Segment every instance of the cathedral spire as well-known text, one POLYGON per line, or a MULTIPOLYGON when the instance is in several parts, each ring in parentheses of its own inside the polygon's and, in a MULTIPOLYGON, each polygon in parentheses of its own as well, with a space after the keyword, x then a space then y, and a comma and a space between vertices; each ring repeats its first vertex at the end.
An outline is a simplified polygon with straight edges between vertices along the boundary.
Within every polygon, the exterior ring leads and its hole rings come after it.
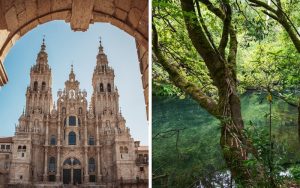
POLYGON ((44 52, 46 48, 45 41, 45 35, 43 35, 43 38, 41 47, 41 51, 43 51, 44 52))
POLYGON ((71 64, 71 71, 69 75, 69 80, 71 81, 75 81, 75 75, 73 69, 73 64, 71 64))
POLYGON ((40 51, 38 54, 37 59, 36 61, 37 65, 47 65, 48 60, 47 58, 48 56, 46 52, 45 38, 45 34, 43 37, 43 38, 40 51))
POLYGON ((97 65, 102 65, 100 66, 105 65, 109 64, 108 63, 107 57, 105 53, 104 52, 104 48, 102 44, 102 40, 100 36, 99 39, 100 37, 99 42, 99 49, 97 57, 97 65))
POLYGON ((99 38, 99 42, 100 46, 99 44, 99 50, 98 54, 104 54, 104 50, 102 44, 101 35, 99 38))

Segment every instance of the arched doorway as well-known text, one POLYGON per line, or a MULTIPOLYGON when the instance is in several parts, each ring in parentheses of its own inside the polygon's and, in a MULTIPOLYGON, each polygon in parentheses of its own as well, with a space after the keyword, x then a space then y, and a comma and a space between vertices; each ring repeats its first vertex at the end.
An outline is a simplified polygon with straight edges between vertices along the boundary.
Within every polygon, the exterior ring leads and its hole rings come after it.
POLYGON ((70 184, 77 185, 82 183, 82 171, 81 162, 76 158, 68 158, 64 161, 63 166, 63 184, 70 184))
POLYGON ((39 25, 54 20, 63 20, 68 23, 69 23, 73 31, 86 31, 89 27, 90 24, 101 22, 109 23, 123 30, 135 38, 137 51, 140 67, 140 72, 142 75, 142 82, 146 107, 148 111, 148 0, 109 0, 105 1, 101 0, 87 0, 83 1, 79 0, 57 1, 46 0, 40 1, 39 0, 23 1, 5 0, 7 1, 0 1, 0 87, 6 84, 8 79, 3 63, 6 56, 10 49, 18 39, 39 25))

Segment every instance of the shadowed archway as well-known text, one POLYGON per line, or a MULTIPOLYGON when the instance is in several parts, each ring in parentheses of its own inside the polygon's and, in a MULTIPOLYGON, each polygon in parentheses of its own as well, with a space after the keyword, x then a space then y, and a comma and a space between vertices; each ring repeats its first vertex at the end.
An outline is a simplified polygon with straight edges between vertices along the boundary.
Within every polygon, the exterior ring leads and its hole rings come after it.
POLYGON ((5 85, 8 81, 8 76, 5 71, 3 63, 8 52, 18 39, 39 25, 54 20, 63 20, 67 23, 70 23, 71 29, 74 31, 85 31, 89 28, 89 24, 101 22, 109 23, 121 29, 136 39, 136 45, 143 85, 146 108, 148 112, 148 0, 84 0, 86 1, 78 0, 23 0, 19 1, 11 0, 6 0, 4 1, 0 1, 0 87, 5 85))

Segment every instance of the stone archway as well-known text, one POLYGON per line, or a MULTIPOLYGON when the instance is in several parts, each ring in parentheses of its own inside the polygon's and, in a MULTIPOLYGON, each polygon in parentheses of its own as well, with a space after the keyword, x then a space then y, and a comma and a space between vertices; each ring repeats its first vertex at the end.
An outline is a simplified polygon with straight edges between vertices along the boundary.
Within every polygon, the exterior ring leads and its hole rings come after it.
POLYGON ((148 0, 63 0, 6 0, 4 1, 0 1, 0 87, 6 84, 8 80, 3 63, 8 52, 18 39, 37 26, 44 23, 54 20, 65 20, 66 23, 70 23, 71 29, 74 31, 86 31, 90 24, 101 22, 111 23, 113 25, 123 30, 135 38, 141 74, 142 74, 142 82, 143 86, 146 108, 148 112, 148 0))

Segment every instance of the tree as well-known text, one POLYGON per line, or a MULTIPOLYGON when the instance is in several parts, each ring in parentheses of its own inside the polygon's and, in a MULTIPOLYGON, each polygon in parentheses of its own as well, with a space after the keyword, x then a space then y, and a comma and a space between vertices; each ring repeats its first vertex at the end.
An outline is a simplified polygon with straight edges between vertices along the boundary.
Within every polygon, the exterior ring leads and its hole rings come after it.
MULTIPOLYGON (((208 0, 201 0, 197 1, 189 0, 181 0, 178 12, 172 15, 176 23, 181 23, 175 19, 183 18, 185 26, 180 33, 177 28, 171 28, 175 25, 165 18, 170 15, 169 9, 165 8, 164 12, 162 11, 163 7, 158 6, 154 13, 153 23, 152 27, 153 33, 153 52, 155 56, 155 60, 168 72, 170 80, 179 88, 184 92, 189 95, 211 114, 221 121, 221 134, 220 143, 222 147, 224 158, 228 167, 236 181, 245 187, 253 186, 257 182, 259 182, 264 175, 264 171, 260 163, 256 163, 256 168, 250 169, 246 166, 245 160, 250 156, 257 156, 256 150, 247 139, 243 132, 244 125, 241 113, 241 108, 240 101, 237 89, 237 60, 236 60, 238 44, 236 31, 232 22, 232 15, 233 11, 229 1, 223 0, 218 3, 213 3, 208 0), (168 43, 161 42, 160 38, 164 37, 166 28, 167 28, 180 37, 183 32, 187 31, 188 39, 198 55, 199 55, 198 66, 204 65, 205 67, 202 75, 207 75, 216 91, 216 96, 211 95, 203 86, 203 80, 207 81, 207 78, 193 76, 193 72, 188 70, 189 64, 189 59, 183 58, 169 58, 169 54, 164 50, 169 48, 168 43), (217 26, 216 31, 210 31, 208 24, 212 18, 217 26), (167 26, 160 26, 161 19, 167 26), (207 17, 202 16, 206 13, 207 17)), ((177 1, 163 1, 162 6, 170 5, 169 8, 178 5, 177 1)), ((172 48, 167 51, 176 51, 172 54, 182 54, 182 48, 172 48)), ((155 2, 157 6, 160 3, 155 2)), ((174 37, 173 40, 178 40, 174 37)))

